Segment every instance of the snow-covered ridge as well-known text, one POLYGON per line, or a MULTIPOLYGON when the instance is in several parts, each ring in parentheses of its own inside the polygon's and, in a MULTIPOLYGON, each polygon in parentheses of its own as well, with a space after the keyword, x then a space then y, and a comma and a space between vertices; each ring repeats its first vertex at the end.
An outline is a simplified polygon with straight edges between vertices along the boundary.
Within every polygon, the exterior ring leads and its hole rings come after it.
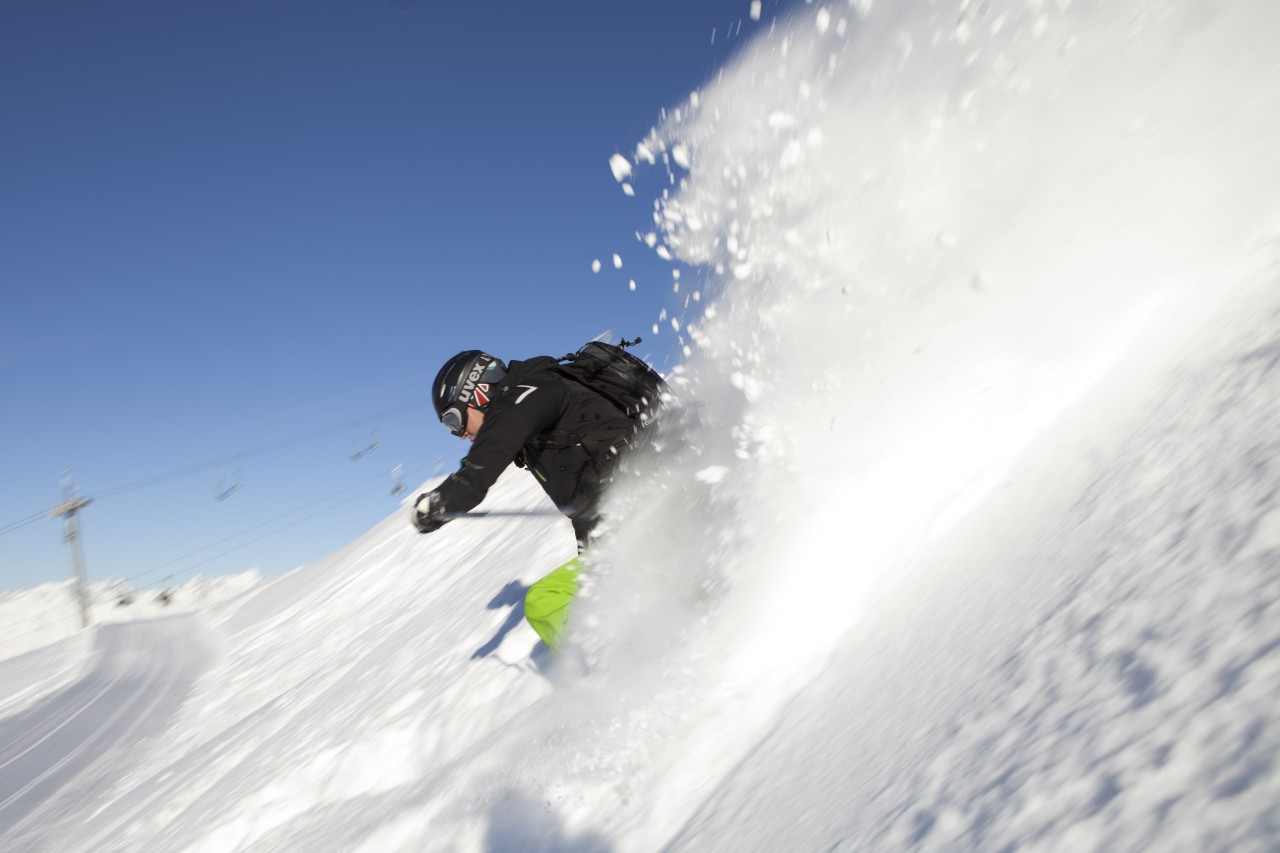
MULTIPOLYGON (((92 625, 158 617, 194 611, 242 594, 261 583, 263 578, 255 569, 237 575, 213 578, 198 576, 170 587, 138 590, 124 582, 108 579, 88 585, 89 620, 92 625)), ((0 660, 13 657, 72 636, 80 630, 82 615, 73 582, 46 584, 30 590, 0 592, 0 660)))

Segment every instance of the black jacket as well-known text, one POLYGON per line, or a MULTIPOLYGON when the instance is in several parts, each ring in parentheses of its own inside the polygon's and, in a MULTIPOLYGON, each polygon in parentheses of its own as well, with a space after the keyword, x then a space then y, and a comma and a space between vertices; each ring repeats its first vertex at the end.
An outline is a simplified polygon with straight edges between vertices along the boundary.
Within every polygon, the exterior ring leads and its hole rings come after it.
POLYGON ((545 356, 511 363, 503 382, 484 411, 484 422, 460 468, 435 489, 444 512, 467 512, 479 504, 507 466, 514 462, 530 470, 553 502, 572 519, 579 542, 585 542, 597 519, 597 504, 614 463, 634 429, 634 422, 603 396, 555 371, 558 360, 545 356))

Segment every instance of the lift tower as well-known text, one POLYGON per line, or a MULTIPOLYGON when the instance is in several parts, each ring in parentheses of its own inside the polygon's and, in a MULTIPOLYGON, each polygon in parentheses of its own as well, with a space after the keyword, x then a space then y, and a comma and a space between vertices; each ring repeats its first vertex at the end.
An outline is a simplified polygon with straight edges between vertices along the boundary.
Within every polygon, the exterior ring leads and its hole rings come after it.
POLYGON ((60 517, 64 518, 64 540, 68 546, 70 553, 77 597, 81 614, 82 628, 89 627, 89 605, 83 553, 77 519, 77 513, 89 505, 92 500, 74 495, 73 487, 69 480, 64 482, 64 502, 50 510, 49 517, 55 519, 60 517))

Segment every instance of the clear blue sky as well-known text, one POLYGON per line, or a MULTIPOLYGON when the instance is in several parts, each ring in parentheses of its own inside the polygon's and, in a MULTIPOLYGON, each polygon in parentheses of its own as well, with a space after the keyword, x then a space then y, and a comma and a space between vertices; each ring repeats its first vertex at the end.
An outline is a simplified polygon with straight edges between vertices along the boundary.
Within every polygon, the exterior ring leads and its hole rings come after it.
POLYGON ((66 578, 68 563, 57 522, 32 517, 60 501, 59 476, 66 469, 93 505, 82 515, 89 577, 135 577, 139 587, 256 567, 272 575, 315 559, 350 541, 395 508, 390 468, 408 462, 411 489, 438 463, 450 470, 463 452, 424 405, 427 386, 443 358, 473 346, 509 358, 565 353, 602 331, 646 337, 645 353, 665 368, 673 362, 673 331, 649 334, 661 309, 675 306, 670 270, 633 236, 650 227, 654 187, 627 198, 609 171, 610 155, 630 152, 661 114, 708 80, 731 53, 778 14, 780 0, 766 0, 760 22, 750 20, 750 0, 652 0, 648 2, 452 3, 402 0, 172 3, 9 0, 0 7, 0 384, 0 590, 66 578), (351 453, 380 439, 381 448, 354 461, 351 453), (238 482, 243 488, 222 502, 213 493, 238 482))

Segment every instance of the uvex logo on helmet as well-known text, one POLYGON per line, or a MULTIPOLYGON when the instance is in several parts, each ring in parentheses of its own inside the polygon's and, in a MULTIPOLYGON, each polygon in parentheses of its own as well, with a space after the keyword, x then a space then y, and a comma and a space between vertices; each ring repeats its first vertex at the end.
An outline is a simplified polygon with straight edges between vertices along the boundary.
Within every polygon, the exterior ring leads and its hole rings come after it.
POLYGON ((486 405, 488 401, 487 393, 488 389, 487 383, 477 388, 477 382, 487 367, 492 363, 492 359, 482 357, 477 359, 454 400, 463 404, 469 404, 474 393, 477 398, 477 405, 482 406, 486 405))

